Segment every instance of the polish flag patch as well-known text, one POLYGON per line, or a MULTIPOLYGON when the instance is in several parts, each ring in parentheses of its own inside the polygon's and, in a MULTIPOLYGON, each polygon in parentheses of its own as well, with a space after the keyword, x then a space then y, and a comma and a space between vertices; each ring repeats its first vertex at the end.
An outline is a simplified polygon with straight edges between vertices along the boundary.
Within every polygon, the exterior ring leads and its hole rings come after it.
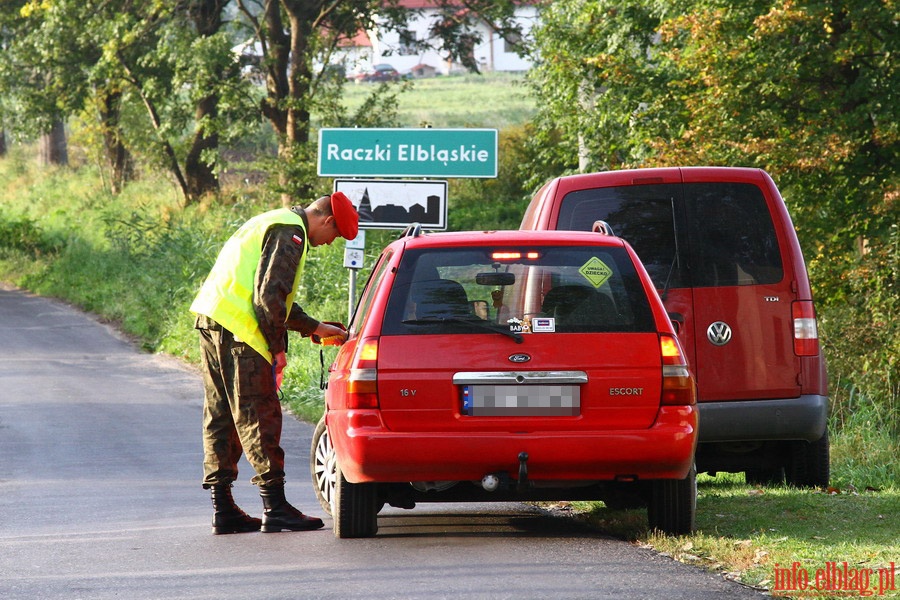
POLYGON ((303 244, 303 240, 299 235, 295 234, 292 237, 292 239, 296 244, 301 245, 303 244))

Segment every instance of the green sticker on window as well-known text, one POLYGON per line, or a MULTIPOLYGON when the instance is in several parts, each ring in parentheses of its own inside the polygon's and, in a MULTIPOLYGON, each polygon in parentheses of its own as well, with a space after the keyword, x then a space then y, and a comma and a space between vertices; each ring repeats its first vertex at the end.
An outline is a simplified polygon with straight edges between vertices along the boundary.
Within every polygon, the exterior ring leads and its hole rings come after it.
POLYGON ((603 261, 596 257, 593 257, 578 270, 596 289, 602 285, 612 276, 613 272, 603 261))

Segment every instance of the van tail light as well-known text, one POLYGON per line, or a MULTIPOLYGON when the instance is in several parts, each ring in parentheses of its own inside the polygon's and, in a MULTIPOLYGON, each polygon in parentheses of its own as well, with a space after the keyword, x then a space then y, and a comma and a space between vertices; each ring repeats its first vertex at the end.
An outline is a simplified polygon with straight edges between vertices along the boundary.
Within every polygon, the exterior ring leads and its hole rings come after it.
POLYGON ((796 301, 792 303, 792 312, 794 336, 794 351, 797 356, 817 356, 819 353, 819 343, 814 306, 812 301, 796 301))
POLYGON ((377 392, 377 371, 376 367, 378 348, 378 338, 365 338, 358 344, 353 360, 347 385, 347 408, 352 409, 370 409, 379 407, 377 392))
POLYGON ((662 392, 661 403, 665 405, 692 405, 696 403, 696 390, 693 379, 690 373, 680 345, 675 337, 663 334, 660 338, 660 348, 662 360, 662 392))

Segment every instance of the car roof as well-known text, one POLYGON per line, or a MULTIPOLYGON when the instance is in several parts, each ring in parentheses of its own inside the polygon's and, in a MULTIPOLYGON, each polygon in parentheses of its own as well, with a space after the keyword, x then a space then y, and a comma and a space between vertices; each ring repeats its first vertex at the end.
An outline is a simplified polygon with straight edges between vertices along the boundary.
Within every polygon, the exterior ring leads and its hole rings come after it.
POLYGON ((574 174, 557 177, 554 182, 564 184, 568 187, 590 187, 594 185, 627 185, 665 183, 708 182, 749 182, 758 183, 766 178, 765 172, 758 168, 746 167, 690 166, 688 167, 659 167, 616 170, 574 174))
POLYGON ((489 231, 444 232, 413 234, 400 238, 394 244, 404 244, 408 248, 458 247, 468 246, 503 245, 507 246, 528 244, 547 245, 562 245, 583 246, 588 245, 612 247, 620 247, 626 245, 621 238, 593 232, 545 230, 493 230, 489 231))

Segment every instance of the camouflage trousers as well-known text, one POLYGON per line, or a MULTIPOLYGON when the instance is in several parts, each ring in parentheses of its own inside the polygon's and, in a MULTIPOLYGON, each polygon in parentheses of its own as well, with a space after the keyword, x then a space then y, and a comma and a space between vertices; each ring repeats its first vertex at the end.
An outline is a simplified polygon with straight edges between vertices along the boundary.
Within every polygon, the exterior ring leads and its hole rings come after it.
POLYGON ((282 482, 284 478, 284 452, 280 445, 282 426, 282 411, 274 381, 272 365, 249 345, 235 341, 233 335, 213 321, 200 317, 196 326, 199 331, 205 393, 203 417, 204 474, 203 487, 230 483, 238 477, 238 464, 242 451, 257 474, 250 481, 256 485, 282 482))

